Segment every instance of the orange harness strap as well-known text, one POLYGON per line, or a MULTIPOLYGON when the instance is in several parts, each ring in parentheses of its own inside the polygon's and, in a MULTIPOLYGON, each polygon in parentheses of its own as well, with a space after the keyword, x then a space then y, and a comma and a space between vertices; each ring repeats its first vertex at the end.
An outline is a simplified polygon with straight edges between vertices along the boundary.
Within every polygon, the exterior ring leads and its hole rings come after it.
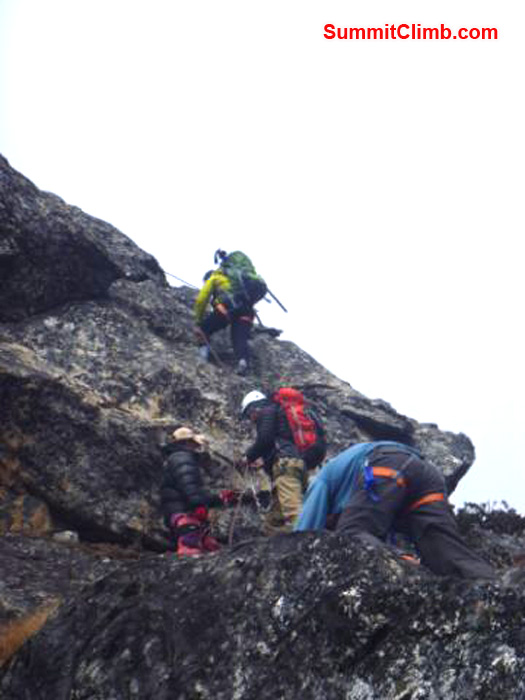
POLYGON ((222 303, 217 303, 214 308, 215 308, 215 310, 222 314, 222 315, 227 316, 229 315, 226 306, 222 303))
POLYGON ((374 477, 380 477, 396 479, 397 485, 402 487, 406 486, 406 481, 403 477, 399 476, 399 472, 394 469, 386 467, 379 467, 375 466, 377 467, 372 467, 372 473, 374 477))
POLYGON ((435 502, 443 501, 447 501, 445 494, 441 492, 434 492, 426 495, 417 500, 408 506, 405 512, 410 512, 424 505, 435 502))
MULTIPOLYGON (((399 475, 399 471, 394 468, 375 466, 369 469, 373 478, 378 477, 396 479, 397 486, 404 487, 408 486, 405 478, 399 475)), ((433 492, 427 494, 410 504, 405 510, 405 514, 413 511, 425 505, 436 502, 446 502, 447 498, 443 492, 433 492)))

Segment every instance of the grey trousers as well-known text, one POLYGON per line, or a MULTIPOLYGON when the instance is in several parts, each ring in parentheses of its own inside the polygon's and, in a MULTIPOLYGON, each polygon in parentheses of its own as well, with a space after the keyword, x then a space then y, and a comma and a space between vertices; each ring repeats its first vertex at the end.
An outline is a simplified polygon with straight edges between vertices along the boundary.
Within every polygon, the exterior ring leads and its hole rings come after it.
POLYGON ((454 516, 446 499, 417 505, 418 501, 429 494, 445 494, 444 476, 432 465, 393 447, 373 452, 369 460, 370 467, 386 467, 398 471, 400 478, 376 476, 371 489, 366 489, 365 478, 361 475, 359 485, 339 519, 336 529, 358 537, 369 544, 382 545, 390 532, 397 530, 406 534, 411 538, 419 551, 422 563, 435 573, 441 575, 454 575, 469 579, 479 578, 492 579, 495 575, 492 566, 469 548, 460 535, 454 516))

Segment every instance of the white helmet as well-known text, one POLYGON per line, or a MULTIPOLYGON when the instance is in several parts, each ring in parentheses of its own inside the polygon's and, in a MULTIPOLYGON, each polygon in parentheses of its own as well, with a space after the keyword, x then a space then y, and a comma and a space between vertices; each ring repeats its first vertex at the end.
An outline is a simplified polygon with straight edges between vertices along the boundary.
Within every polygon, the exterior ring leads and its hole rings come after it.
POLYGON ((250 405, 256 402, 263 400, 267 398, 261 391, 254 390, 245 395, 242 401, 241 408, 241 415, 244 416, 246 412, 250 405))

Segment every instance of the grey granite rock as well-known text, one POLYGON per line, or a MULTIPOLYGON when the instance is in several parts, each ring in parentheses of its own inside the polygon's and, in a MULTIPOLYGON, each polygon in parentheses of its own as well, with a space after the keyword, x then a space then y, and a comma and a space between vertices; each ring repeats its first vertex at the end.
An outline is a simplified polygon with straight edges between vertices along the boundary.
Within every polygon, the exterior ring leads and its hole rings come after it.
POLYGON ((162 468, 161 444, 175 427, 186 422, 209 435, 212 459, 206 477, 211 489, 252 485, 234 466, 252 436, 237 414, 242 395, 253 388, 268 391, 285 382, 300 387, 325 420, 333 455, 353 442, 388 438, 415 445, 444 472, 451 491, 474 462, 474 449, 469 439, 401 415, 385 401, 368 399, 328 371, 293 343, 279 340, 277 331, 261 328, 252 339, 253 363, 247 377, 238 376, 227 335, 215 338, 211 363, 197 362, 191 311, 195 291, 169 287, 157 262, 116 229, 41 191, 0 158, 0 605, 0 659, 9 659, 0 673, 2 696, 10 699, 159 698, 305 698, 403 700, 422 698, 520 698, 524 690, 523 577, 519 556, 523 549, 523 524, 519 519, 506 529, 501 518, 465 520, 468 540, 506 573, 498 583, 480 585, 437 579, 422 569, 403 563, 391 551, 371 552, 338 535, 291 535, 266 539, 261 536, 261 510, 253 503, 213 516, 215 531, 226 547, 206 560, 176 561, 170 553, 158 506, 158 491, 162 468), (18 650, 1 648, 13 629, 25 630, 27 616, 52 603, 45 626, 18 650), (77 533, 80 541, 58 542, 52 534, 68 529, 77 533))

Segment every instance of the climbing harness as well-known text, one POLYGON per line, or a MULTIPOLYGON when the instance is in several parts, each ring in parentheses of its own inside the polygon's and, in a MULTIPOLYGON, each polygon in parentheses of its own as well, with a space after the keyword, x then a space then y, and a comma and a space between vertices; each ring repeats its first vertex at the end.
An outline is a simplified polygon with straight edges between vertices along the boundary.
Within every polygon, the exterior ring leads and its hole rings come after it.
POLYGON ((423 506, 431 503, 440 502, 445 502, 447 499, 443 492, 432 492, 420 498, 408 506, 406 510, 405 509, 405 514, 413 511, 423 506))
POLYGON ((414 455, 409 455, 407 459, 399 469, 378 466, 372 467, 369 463, 369 459, 367 458, 363 467, 364 481, 364 488, 373 502, 379 502, 379 496, 375 493, 374 489, 376 482, 376 478, 388 478, 395 479, 398 486, 403 488, 407 486, 407 482, 405 478, 402 474, 403 470, 415 458, 414 455))
MULTIPOLYGON (((406 478, 402 475, 402 471, 414 457, 410 456, 399 470, 387 467, 377 466, 373 467, 366 461, 363 469, 364 475, 364 488, 372 500, 376 502, 380 500, 378 495, 374 491, 375 484, 377 478, 386 478, 395 479, 398 486, 402 488, 406 488, 408 484, 406 478)), ((442 492, 431 492, 414 501, 407 506, 402 514, 405 515, 427 504, 439 502, 446 502, 446 495, 442 492)))
POLYGON ((364 488, 370 498, 375 502, 380 501, 379 497, 375 491, 376 477, 389 478, 396 479, 399 486, 405 486, 406 484, 397 470, 384 467, 374 467, 370 466, 367 459, 363 468, 364 480, 364 488))
POLYGON ((406 480, 401 476, 399 471, 391 468, 383 467, 371 467, 367 462, 364 467, 364 487, 371 499, 377 503, 379 500, 379 496, 375 493, 374 489, 377 477, 382 478, 387 478, 396 479, 397 486, 406 487, 406 480))

